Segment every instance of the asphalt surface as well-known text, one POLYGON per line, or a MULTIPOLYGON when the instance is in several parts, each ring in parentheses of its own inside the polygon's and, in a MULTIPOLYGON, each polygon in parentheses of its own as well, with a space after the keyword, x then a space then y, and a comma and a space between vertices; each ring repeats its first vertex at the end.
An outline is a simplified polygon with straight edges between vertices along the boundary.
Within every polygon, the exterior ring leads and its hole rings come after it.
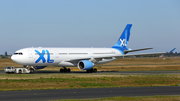
MULTIPOLYGON (((92 73, 95 74, 114 74, 129 75, 150 75, 165 74, 180 74, 180 71, 176 70, 173 70, 169 71, 99 71, 96 73, 92 73)), ((38 70, 33 73, 35 74, 50 74, 48 73, 55 74, 62 74, 58 71, 46 71, 38 70)), ((69 73, 71 74, 86 74, 86 71, 73 71, 71 72, 69 73)), ((0 75, 3 74, 7 74, 3 71, 5 70, 0 70, 0 75)))
POLYGON ((163 95, 180 95, 180 86, 168 86, 166 87, 135 87, 109 88, 97 88, 79 89, 69 89, 51 90, 41 90, 23 91, 10 91, 0 92, 0 100, 3 101, 42 101, 52 100, 61 99, 83 99, 102 98, 107 97, 126 96, 131 96, 129 97, 136 96, 144 96, 163 95))
MULTIPOLYGON (((115 74, 130 75, 150 75, 155 74, 153 75, 160 74, 180 74, 180 71, 174 70, 170 71, 99 71, 95 73, 92 74, 115 74)), ((60 74, 60 72, 58 71, 35 71, 34 75, 35 74, 43 74, 56 73, 60 74)), ((86 71, 73 71, 70 73, 75 74, 87 74, 86 71)))

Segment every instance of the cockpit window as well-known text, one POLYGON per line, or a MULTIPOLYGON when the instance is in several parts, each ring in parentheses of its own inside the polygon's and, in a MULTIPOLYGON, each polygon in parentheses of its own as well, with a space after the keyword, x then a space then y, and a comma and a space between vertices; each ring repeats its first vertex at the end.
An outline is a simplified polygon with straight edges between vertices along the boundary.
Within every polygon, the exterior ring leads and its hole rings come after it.
POLYGON ((21 53, 14 53, 14 55, 23 55, 23 53, 19 52, 21 53))

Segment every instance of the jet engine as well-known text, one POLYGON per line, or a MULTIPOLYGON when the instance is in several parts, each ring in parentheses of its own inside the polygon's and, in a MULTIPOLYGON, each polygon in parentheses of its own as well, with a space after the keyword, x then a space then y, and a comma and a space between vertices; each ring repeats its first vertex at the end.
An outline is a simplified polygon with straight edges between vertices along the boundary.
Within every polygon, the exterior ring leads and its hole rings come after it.
POLYGON ((95 64, 88 60, 82 60, 80 61, 79 61, 77 65, 80 70, 86 70, 91 69, 94 65, 95 64))

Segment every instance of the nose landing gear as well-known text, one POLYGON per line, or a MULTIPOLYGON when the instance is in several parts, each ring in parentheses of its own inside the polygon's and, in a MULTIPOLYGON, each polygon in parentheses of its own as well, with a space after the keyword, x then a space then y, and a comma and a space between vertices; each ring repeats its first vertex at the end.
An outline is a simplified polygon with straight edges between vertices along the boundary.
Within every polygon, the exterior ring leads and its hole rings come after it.
POLYGON ((30 72, 28 73, 34 73, 36 67, 35 66, 31 66, 30 69, 28 65, 24 65, 24 66, 27 70, 28 68, 30 72))

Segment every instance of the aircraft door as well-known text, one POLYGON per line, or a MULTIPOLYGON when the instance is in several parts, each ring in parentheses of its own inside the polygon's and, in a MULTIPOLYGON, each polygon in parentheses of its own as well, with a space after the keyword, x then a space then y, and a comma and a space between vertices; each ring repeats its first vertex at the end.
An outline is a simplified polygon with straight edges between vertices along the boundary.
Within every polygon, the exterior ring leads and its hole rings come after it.
POLYGON ((93 57, 93 51, 91 50, 89 50, 89 54, 92 59, 93 57))
POLYGON ((59 54, 58 51, 55 50, 55 58, 59 58, 59 54))
POLYGON ((28 50, 29 58, 33 58, 33 55, 31 50, 28 50))

